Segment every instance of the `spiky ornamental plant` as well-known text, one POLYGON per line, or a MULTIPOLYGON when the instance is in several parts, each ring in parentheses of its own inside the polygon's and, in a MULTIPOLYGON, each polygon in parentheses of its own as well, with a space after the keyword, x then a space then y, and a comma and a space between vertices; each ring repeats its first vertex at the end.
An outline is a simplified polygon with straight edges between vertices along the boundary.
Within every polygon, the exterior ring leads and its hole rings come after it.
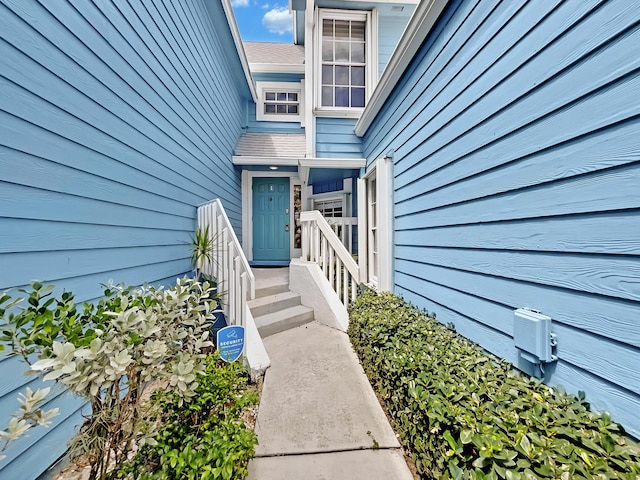
POLYGON ((208 225, 204 227, 198 227, 191 238, 191 250, 192 248, 191 260, 195 270, 195 277, 199 279, 203 273, 204 266, 210 264, 214 261, 213 251, 215 244, 215 238, 211 233, 208 225))
MULTIPOLYGON (((9 314, 0 339, 11 347, 11 353, 21 355, 28 364, 30 355, 37 354, 38 360, 30 366, 46 380, 54 380, 68 390, 90 402, 91 411, 70 446, 72 456, 84 456, 91 464, 91 479, 107 479, 109 470, 115 471, 126 458, 133 446, 153 442, 156 425, 154 412, 146 411, 142 400, 145 389, 155 384, 174 391, 182 400, 194 396, 197 374, 204 371, 204 349, 210 346, 208 317, 215 306, 216 298, 210 283, 184 278, 178 280, 173 288, 165 290, 148 286, 138 288, 109 285, 104 288, 105 298, 96 305, 85 304, 82 312, 78 311, 70 293, 63 293, 60 298, 51 297, 50 288, 34 281, 28 295, 28 305, 16 314, 9 314)), ((0 310, 0 318, 5 318, 5 310, 0 310)))

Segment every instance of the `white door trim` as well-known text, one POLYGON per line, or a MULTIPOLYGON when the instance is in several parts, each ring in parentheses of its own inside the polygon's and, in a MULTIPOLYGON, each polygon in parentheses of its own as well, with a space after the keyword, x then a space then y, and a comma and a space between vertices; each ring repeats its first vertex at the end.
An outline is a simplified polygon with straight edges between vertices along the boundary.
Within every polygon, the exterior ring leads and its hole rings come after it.
POLYGON ((252 187, 254 178, 281 177, 287 177, 290 179, 289 190, 290 195, 289 206, 289 210, 290 258, 295 258, 301 256, 301 249, 294 249, 294 233, 295 229, 293 224, 294 186, 302 183, 298 178, 296 172, 260 171, 256 171, 242 170, 242 247, 248 261, 253 261, 253 236, 252 187))

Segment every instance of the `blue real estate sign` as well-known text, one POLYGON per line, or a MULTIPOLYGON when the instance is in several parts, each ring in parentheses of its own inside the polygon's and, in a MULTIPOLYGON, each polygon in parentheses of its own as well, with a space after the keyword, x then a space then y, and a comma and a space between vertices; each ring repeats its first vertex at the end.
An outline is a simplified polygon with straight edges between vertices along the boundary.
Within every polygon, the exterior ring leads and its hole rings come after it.
POLYGON ((233 362, 240 358, 244 349, 245 331, 243 326, 227 326, 218 331, 217 336, 217 349, 222 359, 228 362, 233 362))

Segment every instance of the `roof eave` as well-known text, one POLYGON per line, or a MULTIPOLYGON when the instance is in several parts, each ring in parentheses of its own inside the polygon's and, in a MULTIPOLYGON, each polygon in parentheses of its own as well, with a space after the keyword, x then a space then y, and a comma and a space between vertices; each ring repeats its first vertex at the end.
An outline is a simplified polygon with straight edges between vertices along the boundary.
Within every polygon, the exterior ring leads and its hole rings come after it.
POLYGON ((447 4, 450 0, 424 0, 418 4, 393 53, 367 105, 355 126, 355 134, 360 137, 364 136, 394 88, 425 39, 431 31, 447 4))
POLYGON ((265 63, 250 63, 251 72, 256 73, 285 73, 304 74, 305 70, 304 64, 287 64, 265 63))

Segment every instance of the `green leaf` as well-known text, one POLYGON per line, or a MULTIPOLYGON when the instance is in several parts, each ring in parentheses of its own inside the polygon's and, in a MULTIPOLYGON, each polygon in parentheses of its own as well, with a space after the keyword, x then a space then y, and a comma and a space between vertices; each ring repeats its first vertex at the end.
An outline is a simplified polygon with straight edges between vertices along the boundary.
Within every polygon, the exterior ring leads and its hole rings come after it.
POLYGON ((464 445, 471 443, 473 435, 473 432, 470 430, 463 430, 460 435, 460 440, 464 445))

